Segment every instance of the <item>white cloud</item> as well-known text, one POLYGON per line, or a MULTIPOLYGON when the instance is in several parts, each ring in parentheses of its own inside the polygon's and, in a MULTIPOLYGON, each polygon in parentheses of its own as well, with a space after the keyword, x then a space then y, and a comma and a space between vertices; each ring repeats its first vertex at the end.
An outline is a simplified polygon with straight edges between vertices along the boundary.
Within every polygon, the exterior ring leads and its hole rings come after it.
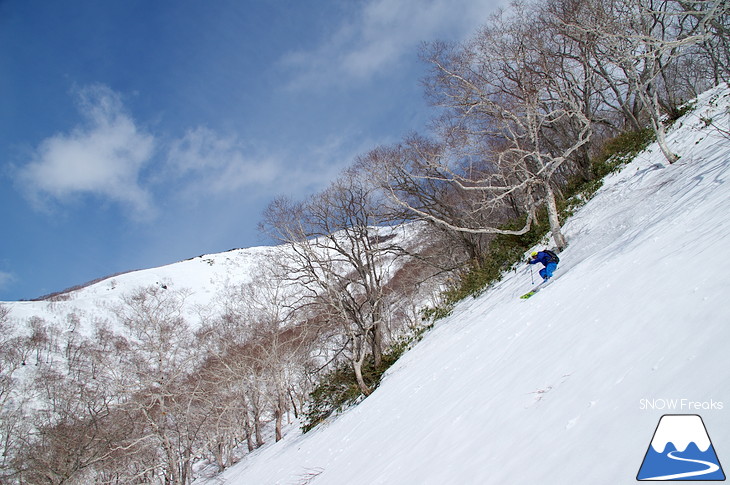
POLYGON ((19 184, 33 201, 42 206, 50 201, 65 203, 80 195, 90 195, 126 207, 133 218, 144 221, 158 220, 159 207, 175 208, 170 201, 196 204, 207 197, 252 196, 258 198, 282 193, 299 196, 325 186, 372 141, 361 136, 332 136, 317 145, 290 147, 262 147, 234 135, 223 135, 212 129, 201 126, 189 129, 181 137, 171 138, 141 130, 123 105, 119 94, 101 84, 78 90, 78 108, 85 121, 65 133, 58 133, 43 140, 35 149, 28 163, 16 171, 19 184), (360 141, 353 146, 352 139, 360 141))
POLYGON ((399 62, 408 57, 415 58, 420 42, 437 40, 460 40, 469 37, 504 0, 371 0, 363 6, 356 16, 343 22, 332 36, 312 51, 298 51, 290 53, 282 60, 283 65, 296 73, 290 87, 308 89, 346 82, 366 80, 386 70, 396 68, 399 62))
POLYGON ((209 128, 201 127, 187 130, 182 137, 167 139, 140 130, 131 115, 125 110, 119 94, 101 84, 78 90, 78 109, 85 121, 66 133, 59 133, 43 140, 35 150, 29 162, 16 172, 19 184, 33 201, 42 206, 50 200, 66 202, 75 196, 89 194, 127 207, 131 216, 139 220, 151 220, 158 215, 155 200, 172 195, 180 200, 195 202, 209 196, 225 196, 237 192, 262 193, 277 190, 283 184, 300 185, 296 174, 309 173, 287 165, 292 159, 249 146, 236 136, 224 136, 209 128))
POLYGON ((187 131, 183 137, 172 141, 167 154, 167 164, 166 177, 177 179, 189 178, 186 192, 200 194, 220 194, 270 185, 281 175, 283 168, 276 157, 249 156, 246 152, 251 150, 246 148, 240 140, 231 136, 225 137, 205 127, 198 127, 187 131))
POLYGON ((140 131, 131 117, 125 112, 119 95, 107 87, 99 84, 79 90, 79 110, 87 122, 68 133, 57 134, 46 139, 38 146, 30 163, 20 169, 19 178, 32 197, 49 196, 61 201, 78 194, 93 194, 128 206, 136 217, 149 217, 153 209, 150 195, 139 183, 140 170, 151 160, 155 147, 155 140, 153 136, 140 131))
POLYGON ((354 160, 355 156, 374 143, 371 139, 344 135, 328 137, 319 144, 291 147, 282 146, 275 150, 261 150, 233 136, 222 136, 215 131, 205 127, 197 127, 186 132, 184 136, 171 142, 167 154, 166 168, 157 183, 175 182, 176 192, 186 201, 195 201, 208 196, 225 196, 236 193, 259 197, 263 195, 270 197, 283 194, 299 197, 323 188, 354 160), (351 143, 356 138, 358 143, 351 143))

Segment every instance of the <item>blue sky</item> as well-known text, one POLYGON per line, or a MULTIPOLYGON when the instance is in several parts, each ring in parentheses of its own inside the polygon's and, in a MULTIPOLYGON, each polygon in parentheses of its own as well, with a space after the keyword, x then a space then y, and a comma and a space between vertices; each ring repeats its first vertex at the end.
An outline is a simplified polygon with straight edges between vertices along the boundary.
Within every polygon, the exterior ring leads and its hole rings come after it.
POLYGON ((0 6, 0 203, 3 210, 0 242, 0 300, 29 299, 117 272, 158 266, 203 254, 270 243, 256 231, 262 210, 278 194, 299 198, 322 188, 358 155, 382 143, 394 142, 410 132, 423 130, 431 113, 419 85, 427 67, 417 58, 420 42, 435 40, 459 41, 469 37, 496 7, 500 0, 170 0, 80 1, 3 0, 0 6))

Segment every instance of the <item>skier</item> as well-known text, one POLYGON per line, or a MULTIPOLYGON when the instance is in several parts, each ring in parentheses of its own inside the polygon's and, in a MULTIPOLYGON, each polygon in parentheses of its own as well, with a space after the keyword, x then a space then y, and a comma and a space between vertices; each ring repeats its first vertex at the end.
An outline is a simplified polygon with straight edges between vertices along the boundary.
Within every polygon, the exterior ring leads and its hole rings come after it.
POLYGON ((528 259, 527 264, 533 264, 540 263, 545 266, 538 272, 543 279, 543 283, 547 282, 553 275, 559 261, 559 259, 555 252, 547 249, 539 252, 533 252, 531 255, 531 259, 528 259))

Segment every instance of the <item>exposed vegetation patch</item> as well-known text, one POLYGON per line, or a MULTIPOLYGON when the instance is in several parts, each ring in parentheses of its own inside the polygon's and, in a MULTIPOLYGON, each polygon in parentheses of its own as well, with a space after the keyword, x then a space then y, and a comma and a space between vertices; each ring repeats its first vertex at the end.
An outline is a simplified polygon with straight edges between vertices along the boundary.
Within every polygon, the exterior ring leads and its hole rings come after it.
POLYGON ((648 129, 624 132, 606 141, 596 157, 592 158, 592 168, 594 176, 592 180, 586 181, 575 178, 568 183, 564 190, 564 198, 561 202, 561 213, 563 220, 573 214, 575 210, 590 200, 602 185, 606 176, 617 171, 633 159, 655 140, 654 130, 648 129))
MULTIPOLYGON (((341 412, 350 406, 360 401, 363 397, 351 367, 348 362, 342 362, 331 371, 322 376, 320 381, 311 393, 301 428, 306 433, 334 414, 341 412)), ((421 340, 426 331, 430 329, 433 325, 410 327, 408 334, 395 341, 384 353, 381 364, 376 367, 372 358, 367 359, 363 367, 363 377, 367 385, 373 390, 377 388, 385 372, 409 349, 417 342, 421 340)))

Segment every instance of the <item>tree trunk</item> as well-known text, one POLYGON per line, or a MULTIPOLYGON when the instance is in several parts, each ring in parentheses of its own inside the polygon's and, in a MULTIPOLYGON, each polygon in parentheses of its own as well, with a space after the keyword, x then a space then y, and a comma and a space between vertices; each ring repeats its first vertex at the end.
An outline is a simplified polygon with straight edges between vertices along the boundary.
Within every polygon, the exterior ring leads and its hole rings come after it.
POLYGON ((275 441, 277 442, 282 439, 282 424, 284 412, 284 407, 283 398, 280 392, 277 399, 277 405, 275 411, 275 441))
POLYGON ((251 427, 248 416, 248 412, 246 415, 244 429, 248 452, 253 452, 256 448, 254 441, 251 427))
POLYGON ((366 396, 370 395, 372 391, 368 387, 365 382, 362 373, 362 361, 353 361, 353 367, 355 374, 356 380, 359 388, 362 393, 366 396))
POLYGON ((383 335, 382 326, 383 322, 378 315, 377 320, 372 329, 372 351, 374 362, 375 368, 379 368, 382 363, 383 335))
POLYGON ((294 413, 295 419, 298 419, 298 411, 295 399, 292 393, 291 388, 288 388, 287 391, 292 407, 294 413))
POLYGON ((354 347, 355 355, 353 355, 352 364, 358 386, 361 392, 366 396, 370 395, 372 391, 365 383, 362 372, 362 368, 366 355, 364 337, 356 337, 355 340, 354 347), (360 343, 356 341, 360 339, 360 343))
POLYGON ((645 103, 650 111, 650 116, 652 127, 657 139, 657 143, 662 153, 670 165, 678 160, 679 156, 673 153, 669 148, 666 141, 666 131, 662 119, 657 89, 650 89, 645 93, 646 101, 645 103))
POLYGON ((679 156, 671 151, 667 144, 666 139, 666 132, 663 123, 660 121, 656 121, 652 120, 652 123, 655 134, 656 134, 657 142, 662 153, 669 164, 672 164, 678 160, 679 160, 679 156))
POLYGON ((588 144, 585 144, 580 150, 577 154, 576 157, 580 175, 585 183, 591 181, 595 179, 595 175, 593 169, 592 163, 588 151, 588 144))
POLYGON ((559 219, 557 206, 554 193, 550 185, 549 181, 545 181, 544 185, 546 192, 546 203, 551 233, 559 251, 564 250, 567 245, 567 241, 562 233, 559 219))
POLYGON ((256 440, 256 447, 259 448, 265 444, 262 433, 261 427, 260 416, 257 411, 254 420, 254 432, 256 440))

